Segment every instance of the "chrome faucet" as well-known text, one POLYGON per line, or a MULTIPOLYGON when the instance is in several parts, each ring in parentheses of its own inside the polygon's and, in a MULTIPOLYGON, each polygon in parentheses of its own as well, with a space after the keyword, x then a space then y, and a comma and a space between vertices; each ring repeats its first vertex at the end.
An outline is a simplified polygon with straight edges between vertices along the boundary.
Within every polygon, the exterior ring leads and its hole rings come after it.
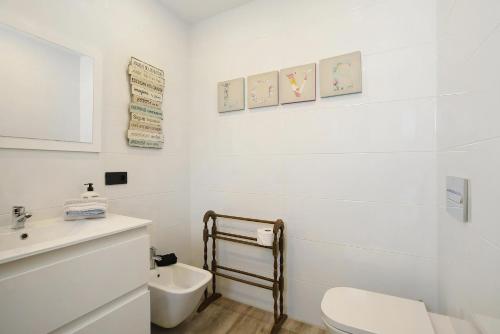
POLYGON ((25 207, 21 206, 13 206, 12 211, 12 220, 11 218, 12 223, 11 228, 14 229, 18 229, 23 228, 25 227, 25 223, 32 215, 28 213, 26 213, 25 207))
POLYGON ((152 270, 156 268, 156 264, 155 260, 159 260, 159 262, 162 258, 161 257, 156 255, 156 251, 157 251, 156 247, 150 247, 150 270, 152 270))

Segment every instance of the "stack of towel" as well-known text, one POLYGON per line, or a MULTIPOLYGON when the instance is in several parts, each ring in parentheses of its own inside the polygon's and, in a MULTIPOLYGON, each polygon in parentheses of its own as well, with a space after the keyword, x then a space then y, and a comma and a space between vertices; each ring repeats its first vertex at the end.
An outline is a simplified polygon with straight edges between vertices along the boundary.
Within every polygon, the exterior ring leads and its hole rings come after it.
POLYGON ((103 218, 106 216, 107 206, 107 202, 106 198, 98 198, 69 200, 65 202, 64 207, 64 220, 78 220, 96 218, 103 218))

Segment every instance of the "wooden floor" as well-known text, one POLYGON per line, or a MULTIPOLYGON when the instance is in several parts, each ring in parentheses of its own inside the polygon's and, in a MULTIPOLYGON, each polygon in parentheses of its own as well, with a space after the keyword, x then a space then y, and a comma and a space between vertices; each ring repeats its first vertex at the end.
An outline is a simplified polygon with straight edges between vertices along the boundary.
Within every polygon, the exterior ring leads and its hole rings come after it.
MULTIPOLYGON (((193 314, 190 318, 176 328, 170 329, 164 329, 152 324, 151 330, 151 334, 216 334, 235 333, 239 334, 270 333, 273 323, 273 314, 259 309, 224 298, 220 298, 202 312, 193 314)), ((327 332, 321 328, 305 324, 291 319, 287 319, 280 332, 284 334, 327 334, 327 332)))

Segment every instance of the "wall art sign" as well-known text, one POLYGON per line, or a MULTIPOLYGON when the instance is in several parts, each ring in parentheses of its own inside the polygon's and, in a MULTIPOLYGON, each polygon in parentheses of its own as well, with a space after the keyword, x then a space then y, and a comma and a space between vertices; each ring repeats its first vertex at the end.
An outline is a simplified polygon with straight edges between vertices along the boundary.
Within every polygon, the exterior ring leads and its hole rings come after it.
POLYGON ((129 111, 132 113, 142 113, 146 116, 151 116, 161 119, 159 120, 163 119, 163 116, 162 111, 155 108, 150 107, 147 105, 140 105, 142 104, 132 102, 129 106, 129 111))
POLYGON ((308 101, 314 101, 316 98, 316 63, 283 69, 280 71, 279 84, 279 96, 280 104, 284 104, 308 101))
POLYGON ((138 121, 131 120, 129 123, 129 129, 133 129, 145 131, 148 131, 156 133, 162 133, 162 126, 158 124, 154 124, 138 121))
POLYGON ((131 121, 135 121, 160 125, 162 120, 159 118, 149 116, 145 115, 142 113, 131 112, 130 115, 130 119, 131 121))
POLYGON ((278 81, 279 71, 274 71, 250 76, 247 79, 247 90, 248 108, 257 108, 262 107, 275 106, 279 104, 279 100, 278 81))
POLYGON ((164 78, 164 72, 163 70, 149 64, 138 59, 134 57, 131 57, 130 66, 130 67, 139 69, 146 73, 148 73, 156 76, 160 78, 164 78))
POLYGON ((162 102, 160 101, 155 101, 142 96, 132 95, 132 102, 135 103, 157 109, 161 109, 162 102))
POLYGON ((163 148, 164 138, 162 127, 163 113, 161 108, 162 104, 165 85, 164 71, 136 58, 132 57, 128 67, 128 71, 131 89, 131 102, 129 106, 130 119, 129 128, 127 132, 128 144, 131 146, 149 148, 163 148))
POLYGON ((165 81, 164 78, 160 77, 145 71, 137 67, 133 66, 129 66, 129 74, 138 78, 140 78, 151 82, 158 85, 163 86, 165 85, 165 81))
POLYGON ((237 111, 245 109, 245 87, 244 78, 240 78, 231 80, 218 83, 218 112, 222 112, 237 111))
POLYGON ((164 135, 156 133, 137 130, 131 129, 133 130, 128 130, 128 138, 130 139, 145 140, 149 140, 163 142, 164 138, 164 135))
POLYGON ((141 139, 130 138, 129 141, 129 145, 132 146, 147 148, 154 148, 161 149, 163 146, 163 142, 151 140, 141 139))
POLYGON ((133 75, 131 75, 130 79, 130 83, 135 85, 140 86, 145 89, 152 91, 159 94, 163 94, 163 85, 160 85, 143 78, 144 77, 140 77, 133 75))
POLYGON ((132 94, 138 96, 147 98, 154 101, 161 102, 162 102, 163 96, 162 98, 162 94, 157 93, 148 89, 138 86, 134 84, 131 84, 131 86, 132 94))
POLYGON ((319 65, 320 79, 320 97, 326 97, 357 93, 362 92, 362 73, 361 52, 355 52, 321 60, 319 65))

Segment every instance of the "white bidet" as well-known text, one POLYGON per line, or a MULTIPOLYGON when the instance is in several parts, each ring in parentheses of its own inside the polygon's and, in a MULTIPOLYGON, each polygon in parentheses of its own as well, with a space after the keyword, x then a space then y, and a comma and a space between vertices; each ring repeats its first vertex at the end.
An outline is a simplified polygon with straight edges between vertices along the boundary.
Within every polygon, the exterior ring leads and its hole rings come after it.
POLYGON ((171 328, 176 326, 186 319, 195 309, 199 302, 205 289, 212 278, 212 274, 208 271, 184 264, 180 263, 164 267, 160 267, 150 270, 149 286, 151 301, 151 321, 157 325, 166 328, 171 328))

